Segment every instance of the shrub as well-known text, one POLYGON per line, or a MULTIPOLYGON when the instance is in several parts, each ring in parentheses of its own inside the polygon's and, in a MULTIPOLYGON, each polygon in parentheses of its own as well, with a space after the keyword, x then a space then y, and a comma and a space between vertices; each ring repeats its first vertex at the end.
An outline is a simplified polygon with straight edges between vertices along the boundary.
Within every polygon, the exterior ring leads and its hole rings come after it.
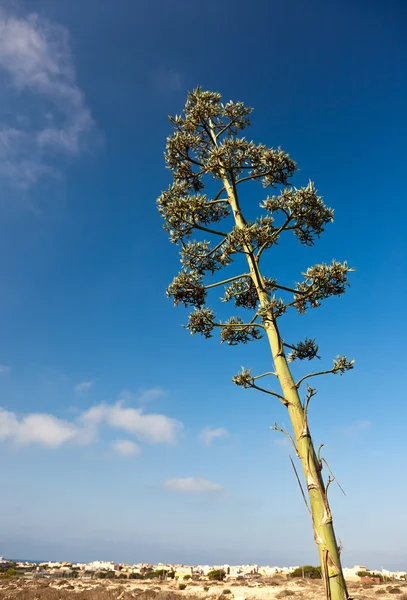
POLYGON ((364 577, 373 578, 379 578, 382 583, 384 579, 382 574, 381 573, 366 571, 360 571, 356 573, 356 575, 362 578, 364 577))
POLYGON ((1 573, 0 574, 0 579, 5 579, 17 576, 18 575, 18 571, 14 568, 10 568, 5 571, 1 573))
POLYGON ((299 567, 290 573, 290 577, 295 577, 315 579, 321 579, 321 572, 319 567, 315 567, 310 565, 305 565, 300 567, 299 567))
POLYGON ((223 581, 226 575, 226 572, 222 569, 216 569, 218 570, 213 570, 208 572, 208 575, 207 575, 210 580, 223 581))
POLYGON ((402 590, 398 587, 391 587, 388 591, 389 594, 402 594, 402 590))
MULTIPOLYGON (((386 594, 386 590, 385 590, 381 588, 377 590, 376 589, 375 594, 379 595, 386 594)), ((407 593, 406 595, 406 600, 407 600, 407 593)))
POLYGON ((227 595, 232 594, 232 591, 229 589, 225 589, 222 591, 222 595, 227 595))
POLYGON ((192 575, 190 574, 186 574, 183 578, 184 580, 188 580, 192 578, 192 575))
POLYGON ((178 588, 179 590, 183 590, 187 588, 187 585, 184 583, 179 583, 178 588))
MULTIPOLYGON (((209 586, 204 586, 203 589, 205 592, 208 592, 210 588, 209 586)), ((405 599, 407 600, 407 598, 405 599)))

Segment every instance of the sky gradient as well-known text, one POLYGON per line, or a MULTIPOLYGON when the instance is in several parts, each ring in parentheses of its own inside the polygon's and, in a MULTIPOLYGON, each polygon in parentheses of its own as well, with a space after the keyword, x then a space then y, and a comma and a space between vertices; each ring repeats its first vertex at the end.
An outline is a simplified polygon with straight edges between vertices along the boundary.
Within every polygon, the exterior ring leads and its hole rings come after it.
MULTIPOLYGON (((291 285, 309 265, 335 258, 356 267, 347 294, 302 317, 288 315, 280 323, 286 339, 317 338, 326 368, 338 353, 356 359, 355 370, 342 377, 318 378, 318 393, 309 414, 315 444, 325 443, 325 455, 347 495, 332 487, 331 499, 337 533, 343 544, 343 565, 366 564, 372 568, 407 569, 406 454, 403 443, 407 418, 404 355, 407 257, 405 192, 401 181, 406 159, 407 46, 405 2, 294 0, 287 4, 271 0, 235 1, 93 0, 0 0, 0 481, 0 555, 36 559, 100 560, 205 563, 316 564, 317 558, 310 522, 288 459, 290 449, 270 425, 288 423, 284 407, 264 396, 234 387, 230 380, 243 365, 259 372, 270 370, 269 349, 264 341, 234 349, 190 335, 182 328, 187 312, 173 307, 164 290, 180 268, 176 249, 167 239, 154 201, 171 180, 162 155, 170 129, 167 116, 181 111, 188 91, 198 85, 255 108, 248 138, 288 151, 301 169, 295 180, 302 186, 312 179, 336 218, 314 248, 304 248, 291 239, 270 261, 270 274, 291 285)), ((246 207, 255 212, 259 190, 247 188, 246 207)))

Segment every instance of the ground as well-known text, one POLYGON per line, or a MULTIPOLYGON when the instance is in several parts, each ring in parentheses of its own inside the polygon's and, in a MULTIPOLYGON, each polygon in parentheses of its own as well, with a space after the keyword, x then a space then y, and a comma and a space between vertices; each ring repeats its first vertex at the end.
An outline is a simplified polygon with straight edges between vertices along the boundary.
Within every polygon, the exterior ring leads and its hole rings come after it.
MULTIPOLYGON (((320 580, 306 580, 300 579, 286 580, 280 577, 268 577, 250 582, 202 582, 188 581, 184 590, 178 589, 181 582, 168 581, 153 583, 144 581, 134 580, 59 579, 50 580, 21 578, 0 580, 0 600, 201 600, 279 600, 292 595, 292 600, 324 600, 324 590, 320 580)), ((407 582, 389 584, 349 583, 349 593, 354 600, 407 600, 407 582)))

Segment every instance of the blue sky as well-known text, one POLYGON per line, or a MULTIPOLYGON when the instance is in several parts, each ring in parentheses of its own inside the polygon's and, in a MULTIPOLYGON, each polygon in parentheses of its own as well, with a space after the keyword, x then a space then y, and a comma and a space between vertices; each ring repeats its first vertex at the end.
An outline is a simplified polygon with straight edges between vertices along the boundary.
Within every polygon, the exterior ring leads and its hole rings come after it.
POLYGON ((328 206, 335 208, 335 220, 314 249, 302 248, 293 240, 276 253, 278 277, 289 285, 310 265, 335 258, 356 267, 348 293, 304 317, 288 316, 280 323, 286 338, 316 337, 327 368, 338 353, 356 359, 356 369, 343 377, 320 378, 310 417, 315 443, 325 442, 326 457, 347 494, 331 489, 336 529, 344 547, 343 564, 406 569, 407 537, 405 458, 406 391, 403 383, 406 291, 405 198, 404 188, 407 84, 406 4, 401 0, 326 2, 322 0, 197 2, 64 0, 0 1, 0 408, 0 528, 0 554, 45 559, 286 564, 317 563, 311 527, 288 457, 289 449, 269 425, 288 423, 284 407, 261 395, 234 387, 230 380, 243 364, 259 373, 271 367, 266 342, 233 348, 190 336, 181 326, 187 314, 167 300, 164 290, 180 267, 176 249, 168 242, 154 202, 171 181, 162 154, 170 130, 166 115, 182 110, 187 91, 198 84, 256 108, 248 135, 271 146, 281 145, 297 161, 299 185, 314 179, 328 206))

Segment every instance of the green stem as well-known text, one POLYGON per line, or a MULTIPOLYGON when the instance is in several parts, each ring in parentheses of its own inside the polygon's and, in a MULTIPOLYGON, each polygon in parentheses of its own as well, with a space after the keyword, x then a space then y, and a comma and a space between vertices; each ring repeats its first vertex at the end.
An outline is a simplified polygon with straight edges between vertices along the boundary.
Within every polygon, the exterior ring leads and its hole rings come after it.
MULTIPOLYGON (((327 600, 348 600, 348 594, 340 559, 340 554, 334 531, 332 516, 323 479, 321 473, 322 465, 318 460, 309 430, 306 412, 303 407, 283 349, 283 343, 281 339, 276 320, 271 314, 268 319, 263 322, 269 343, 275 367, 275 371, 279 380, 293 430, 294 438, 305 477, 312 517, 315 541, 317 545, 321 564, 327 600)), ((246 257, 253 283, 256 287, 261 307, 268 306, 269 298, 254 250, 249 243, 245 245, 246 257)), ((236 227, 241 228, 245 227, 245 220, 240 209, 236 186, 233 179, 233 174, 223 170, 221 176, 235 220, 236 227)), ((212 135, 213 144, 216 145, 216 137, 212 135)))

